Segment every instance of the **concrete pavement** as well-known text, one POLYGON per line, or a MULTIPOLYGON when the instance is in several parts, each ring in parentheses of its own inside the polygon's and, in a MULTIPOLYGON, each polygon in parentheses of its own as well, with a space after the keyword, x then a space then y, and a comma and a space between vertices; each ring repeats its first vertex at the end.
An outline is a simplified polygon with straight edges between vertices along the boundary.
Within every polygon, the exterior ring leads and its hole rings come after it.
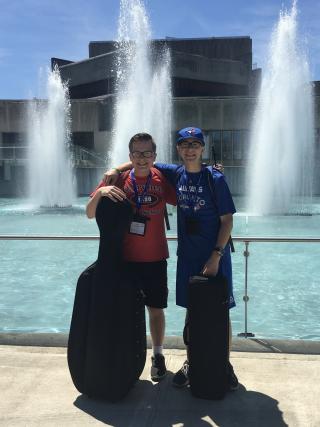
POLYGON ((185 358, 184 350, 170 349, 165 351, 167 366, 170 372, 166 379, 159 383, 152 383, 149 378, 150 364, 150 351, 148 351, 147 363, 141 378, 126 398, 122 401, 115 404, 91 400, 79 394, 74 387, 69 374, 66 358, 66 347, 37 347, 2 345, 0 349, 0 425, 8 427, 15 426, 80 426, 103 425, 119 427, 165 427, 169 426, 202 427, 213 426, 236 427, 264 427, 297 426, 320 427, 320 354, 291 354, 275 351, 271 353, 266 349, 262 352, 232 352, 232 362, 241 384, 239 391, 231 393, 222 401, 208 401, 194 398, 188 389, 179 390, 171 386, 172 373, 179 369, 185 358))

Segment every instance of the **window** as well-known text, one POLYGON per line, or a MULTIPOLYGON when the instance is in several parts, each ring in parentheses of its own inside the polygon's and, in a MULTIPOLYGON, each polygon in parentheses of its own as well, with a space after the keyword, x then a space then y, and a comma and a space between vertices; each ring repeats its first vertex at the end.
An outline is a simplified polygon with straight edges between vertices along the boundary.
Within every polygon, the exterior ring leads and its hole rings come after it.
POLYGON ((205 144, 204 151, 202 156, 203 160, 207 161, 207 160, 211 159, 211 152, 210 148, 212 144, 211 143, 211 137, 210 133, 206 131, 203 132, 205 144))
POLYGON ((221 139, 221 131, 219 130, 214 130, 211 132, 212 138, 212 145, 211 154, 213 161, 215 157, 216 161, 221 163, 222 162, 222 158, 221 139))
POLYGON ((4 147, 17 146, 26 145, 26 136, 24 133, 12 132, 3 132, 2 135, 2 144, 4 147))
POLYGON ((221 131, 219 130, 212 130, 204 132, 205 142, 206 143, 205 148, 203 159, 212 163, 215 161, 219 163, 220 161, 221 163, 221 131))
POLYGON ((221 162, 226 165, 242 165, 248 159, 249 135, 249 130, 212 130, 207 132, 209 149, 208 158, 212 161, 221 162))
POLYGON ((232 137, 232 131, 227 130, 229 131, 222 131, 222 160, 226 165, 231 164, 232 164, 233 156, 232 137))
POLYGON ((249 141, 248 140, 249 136, 249 132, 246 130, 234 130, 233 133, 233 156, 234 164, 241 164, 247 160, 248 158, 249 141))
MULTIPOLYGON (((176 148, 177 132, 178 131, 172 131, 171 134, 171 142, 172 140, 171 149, 171 158, 173 162, 178 162, 182 159, 180 159, 176 148)), ((163 159, 159 159, 160 163, 162 160, 163 159)))
MULTIPOLYGON (((215 161, 218 163, 222 163, 227 166, 240 166, 246 164, 249 154, 249 141, 250 135, 248 130, 209 130, 203 132, 206 144, 205 145, 205 150, 203 156, 203 161, 212 163, 215 161)), ((320 128, 317 133, 318 137, 319 151, 320 153, 320 128)), ((173 160, 177 161, 179 156, 174 152, 173 160)), ((173 134, 173 138, 175 138, 177 134, 173 134)))
POLYGON ((94 149, 94 133, 92 132, 73 132, 72 135, 72 143, 75 145, 83 147, 89 149, 94 149))

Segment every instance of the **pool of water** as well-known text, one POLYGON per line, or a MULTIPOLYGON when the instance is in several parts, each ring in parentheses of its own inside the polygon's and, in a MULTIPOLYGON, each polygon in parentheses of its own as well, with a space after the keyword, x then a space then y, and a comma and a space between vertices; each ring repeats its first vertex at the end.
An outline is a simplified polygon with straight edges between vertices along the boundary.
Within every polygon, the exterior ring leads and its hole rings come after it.
MULTIPOLYGON (((79 274, 97 258, 98 241, 0 241, 1 260, 0 299, 0 332, 68 332, 76 283, 79 274)), ((248 330, 261 338, 286 338, 320 340, 320 326, 318 320, 318 297, 320 289, 319 270, 320 244, 290 243, 251 243, 250 248, 248 285, 250 299, 248 307, 248 330)), ((86 219, 84 208, 87 198, 79 198, 71 209, 35 209, 23 200, 13 199, 0 199, 0 234, 45 235, 98 235, 98 230, 95 221, 86 219)), ((244 200, 235 198, 238 211, 234 218, 233 236, 267 236, 320 237, 320 217, 318 213, 319 200, 314 200, 313 216, 284 216, 254 217, 246 215, 243 208, 244 200)), ((236 251, 233 255, 234 288, 237 305, 231 312, 234 334, 244 331, 244 304, 242 299, 244 292, 244 244, 235 243, 236 251)), ((175 305, 175 293, 174 289, 176 242, 169 242, 170 256, 168 265, 169 273, 169 303, 166 311, 167 325, 167 335, 181 335, 184 316, 184 310, 175 305)), ((172 230, 167 234, 176 234, 174 211, 170 217, 172 230)))

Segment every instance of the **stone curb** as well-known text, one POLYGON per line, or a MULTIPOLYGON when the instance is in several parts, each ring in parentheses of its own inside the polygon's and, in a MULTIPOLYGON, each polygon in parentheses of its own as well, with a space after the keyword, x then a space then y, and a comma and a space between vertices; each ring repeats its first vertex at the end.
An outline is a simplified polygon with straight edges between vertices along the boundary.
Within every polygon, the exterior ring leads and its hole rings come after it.
MULTIPOLYGON (((277 353, 300 354, 309 354, 320 355, 320 341, 302 340, 288 340, 272 339, 250 338, 244 338, 234 337, 232 344, 232 351, 240 352, 277 353)), ((0 345, 21 346, 59 347, 67 347, 68 339, 68 334, 58 333, 0 333, 0 345)), ((182 337, 176 336, 169 336, 165 338, 164 348, 168 349, 186 349, 182 337)), ((147 347, 151 349, 151 343, 149 335, 147 338, 147 347)))

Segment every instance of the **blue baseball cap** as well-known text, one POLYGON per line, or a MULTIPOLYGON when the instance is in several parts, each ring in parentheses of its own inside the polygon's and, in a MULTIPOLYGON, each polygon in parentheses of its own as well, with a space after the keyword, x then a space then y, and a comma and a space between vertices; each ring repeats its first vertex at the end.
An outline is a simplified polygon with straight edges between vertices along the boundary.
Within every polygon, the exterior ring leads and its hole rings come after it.
POLYGON ((192 138, 199 141, 203 147, 205 144, 205 142, 203 134, 201 129, 200 128, 192 127, 187 127, 178 131, 178 135, 177 144, 179 144, 184 140, 190 138, 192 138))

